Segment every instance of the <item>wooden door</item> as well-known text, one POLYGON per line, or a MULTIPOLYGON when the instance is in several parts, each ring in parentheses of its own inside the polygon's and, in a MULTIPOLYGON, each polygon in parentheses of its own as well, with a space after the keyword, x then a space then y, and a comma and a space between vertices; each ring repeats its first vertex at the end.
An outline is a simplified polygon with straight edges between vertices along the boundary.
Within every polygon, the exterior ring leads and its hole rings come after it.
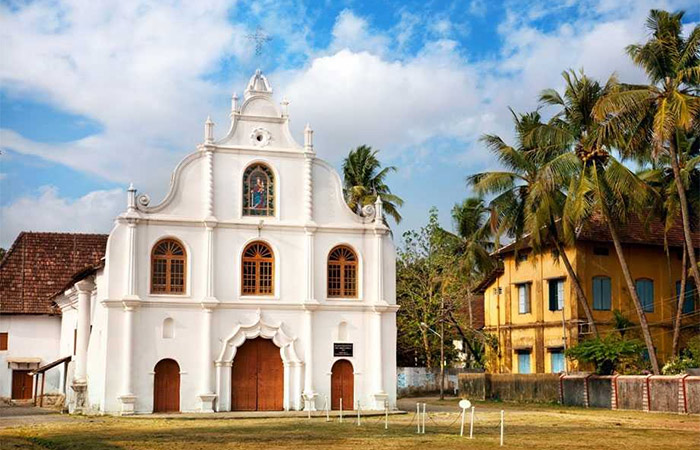
POLYGON ((284 371, 279 349, 270 339, 256 338, 245 342, 242 346, 238 348, 233 362, 232 371, 231 398, 231 409, 244 411, 263 410, 283 410, 283 401, 284 371))
POLYGON ((33 377, 29 375, 30 370, 12 370, 12 389, 11 398, 13 399, 20 400, 31 399, 33 390, 32 387, 33 377))
POLYGON ((347 360, 342 359, 335 362, 332 368, 331 383, 331 408, 334 410, 340 410, 340 399, 342 398, 344 410, 350 410, 354 409, 354 377, 352 364, 347 360))
POLYGON ((180 412, 180 368, 176 361, 169 359, 162 359, 155 367, 153 412, 180 412))

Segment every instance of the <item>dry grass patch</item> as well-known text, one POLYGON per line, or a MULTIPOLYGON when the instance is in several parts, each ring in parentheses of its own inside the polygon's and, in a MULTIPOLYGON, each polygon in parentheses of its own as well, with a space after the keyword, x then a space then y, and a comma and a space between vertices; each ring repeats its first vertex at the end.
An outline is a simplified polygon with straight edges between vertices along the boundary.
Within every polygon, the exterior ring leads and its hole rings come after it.
POLYGON ((511 448, 574 449, 674 449, 697 448, 700 443, 700 419, 696 416, 598 410, 552 406, 525 406, 491 404, 477 404, 475 439, 459 438, 459 414, 447 412, 432 412, 426 424, 426 435, 417 435, 413 414, 390 417, 389 430, 384 430, 383 417, 366 418, 358 428, 351 418, 340 424, 337 419, 327 424, 323 418, 307 419, 184 419, 92 417, 77 417, 69 421, 15 427, 0 431, 0 447, 12 449, 222 449, 276 449, 280 448, 343 449, 359 449, 468 448, 479 449, 498 448, 499 433, 498 426, 500 408, 506 409, 506 446, 511 448))

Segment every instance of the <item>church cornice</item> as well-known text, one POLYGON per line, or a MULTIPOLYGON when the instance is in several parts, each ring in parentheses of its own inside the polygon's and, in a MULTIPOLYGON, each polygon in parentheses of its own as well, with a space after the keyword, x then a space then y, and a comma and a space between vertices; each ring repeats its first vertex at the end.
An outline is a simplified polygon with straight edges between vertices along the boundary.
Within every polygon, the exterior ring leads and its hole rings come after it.
MULTIPOLYGON (((305 302, 285 303, 281 303, 277 301, 258 301, 256 302, 247 300, 225 301, 219 300, 215 309, 219 310, 224 309, 251 310, 257 309, 266 310, 304 311, 309 309, 309 304, 305 302)), ((314 306, 314 311, 335 311, 358 312, 377 312, 377 305, 369 303, 328 303, 320 302, 314 306)), ((139 306, 142 308, 177 308, 197 310, 202 310, 202 302, 193 300, 179 301, 157 300, 141 300, 139 306)), ((101 304, 109 308, 121 308, 123 304, 122 300, 112 299, 101 300, 101 304)), ((381 308, 383 312, 395 312, 399 309, 399 305, 386 305, 381 308)))

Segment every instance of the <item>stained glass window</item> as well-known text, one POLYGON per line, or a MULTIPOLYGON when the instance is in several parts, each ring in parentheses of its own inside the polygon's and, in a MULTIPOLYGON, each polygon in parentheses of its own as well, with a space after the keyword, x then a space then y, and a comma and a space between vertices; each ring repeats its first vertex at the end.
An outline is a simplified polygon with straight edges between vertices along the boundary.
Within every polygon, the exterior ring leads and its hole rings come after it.
POLYGON ((274 193, 274 177, 270 168, 263 164, 253 164, 246 169, 243 176, 243 215, 248 216, 274 216, 274 206, 275 202, 274 193))
POLYGON ((329 255, 328 262, 328 283, 327 285, 328 297, 357 297, 357 257, 353 250, 345 246, 338 246, 333 249, 329 255))
POLYGON ((246 247, 243 253, 242 264, 242 295, 274 295, 274 290, 273 286, 274 280, 274 257, 271 249, 267 244, 258 241, 250 244, 246 247))
POLYGON ((185 274, 186 254, 182 245, 173 239, 165 239, 158 242, 153 248, 151 260, 151 292, 158 294, 181 294, 185 293, 185 274))

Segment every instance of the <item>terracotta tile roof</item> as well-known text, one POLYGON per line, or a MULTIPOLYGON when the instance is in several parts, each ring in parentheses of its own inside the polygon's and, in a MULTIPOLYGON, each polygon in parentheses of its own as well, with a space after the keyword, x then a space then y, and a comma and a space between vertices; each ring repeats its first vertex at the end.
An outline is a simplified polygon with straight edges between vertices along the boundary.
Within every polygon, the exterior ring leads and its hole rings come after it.
POLYGON ((50 233, 28 232, 21 232, 0 263, 0 314, 60 314, 52 305, 50 297, 67 284, 76 273, 88 267, 97 265, 104 256, 108 235, 99 234, 50 233))
MULTIPOLYGON (((658 219, 645 220, 638 218, 631 218, 619 231, 621 243, 626 244, 664 246, 664 238, 666 238, 667 245, 672 248, 682 247, 684 243, 684 234, 680 218, 669 230, 665 231, 663 222, 658 219)), ((577 232, 577 241, 600 242, 612 242, 608 227, 600 215, 593 215, 577 232)), ((529 248, 528 236, 525 236, 519 243, 513 242, 500 248, 494 253, 495 255, 513 252, 516 248, 525 249, 529 248)), ((700 224, 696 224, 691 231, 694 247, 700 249, 700 224)))

